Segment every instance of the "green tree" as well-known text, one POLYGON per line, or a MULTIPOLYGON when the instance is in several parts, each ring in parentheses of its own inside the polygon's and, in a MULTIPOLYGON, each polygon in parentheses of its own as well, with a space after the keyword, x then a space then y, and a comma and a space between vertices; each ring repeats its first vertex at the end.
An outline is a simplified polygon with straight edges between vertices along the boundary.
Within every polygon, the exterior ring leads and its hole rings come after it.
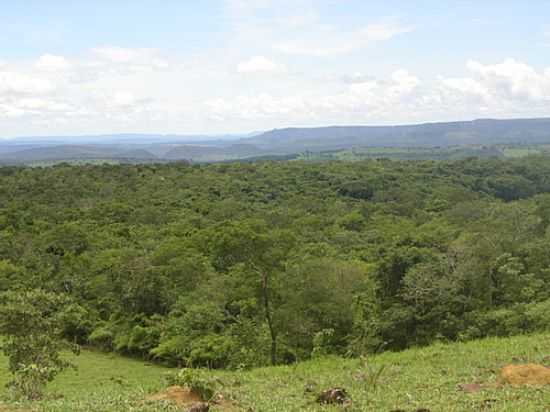
POLYGON ((8 291, 0 294, 0 332, 4 337, 2 348, 3 352, 9 359, 9 369, 13 376, 13 380, 8 384, 16 396, 33 400, 42 397, 45 385, 52 380, 62 371, 72 365, 62 357, 60 351, 69 347, 77 354, 78 348, 74 345, 70 345, 63 339, 64 327, 64 310, 70 302, 66 296, 51 293, 40 290, 33 290, 23 292, 8 291))
POLYGON ((280 305, 278 286, 282 284, 281 279, 286 269, 286 263, 295 243, 295 239, 291 231, 277 230, 269 230, 265 222, 258 220, 253 220, 220 228, 210 238, 210 245, 214 266, 222 270, 227 270, 235 266, 240 266, 239 270, 232 272, 242 274, 242 282, 253 283, 257 300, 261 306, 265 322, 269 330, 271 341, 271 364, 277 363, 277 341, 279 332, 274 315, 280 305))

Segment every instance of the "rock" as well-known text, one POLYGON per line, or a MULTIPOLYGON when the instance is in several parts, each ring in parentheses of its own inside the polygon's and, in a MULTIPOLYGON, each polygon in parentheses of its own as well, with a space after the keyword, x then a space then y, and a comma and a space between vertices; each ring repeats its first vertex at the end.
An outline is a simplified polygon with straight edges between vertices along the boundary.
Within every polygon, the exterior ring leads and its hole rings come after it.
POLYGON ((508 384, 514 386, 537 386, 550 385, 550 369, 542 365, 530 363, 531 364, 515 365, 508 365, 503 367, 498 378, 499 383, 504 384, 508 384))
POLYGON ((187 409, 187 412, 208 412, 210 408, 208 403, 202 402, 198 402, 193 404, 187 409))
POLYGON ((471 384, 460 384, 458 385, 458 389, 466 393, 474 393, 479 391, 483 389, 482 385, 474 383, 469 383, 471 384))
POLYGON ((321 392, 317 398, 317 402, 323 404, 343 404, 349 402, 349 397, 345 389, 341 388, 332 388, 321 392))
POLYGON ((307 382, 304 386, 304 393, 309 393, 314 392, 316 385, 314 382, 307 382))

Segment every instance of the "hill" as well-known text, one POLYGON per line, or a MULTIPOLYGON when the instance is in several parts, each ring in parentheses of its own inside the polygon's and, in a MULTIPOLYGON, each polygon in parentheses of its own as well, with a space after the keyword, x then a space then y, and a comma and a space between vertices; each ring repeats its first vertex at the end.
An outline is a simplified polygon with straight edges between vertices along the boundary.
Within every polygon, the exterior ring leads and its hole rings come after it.
POLYGON ((178 145, 169 150, 164 156, 165 159, 170 160, 190 160, 206 162, 218 161, 232 159, 240 159, 261 154, 260 149, 253 145, 249 144, 238 143, 234 144, 226 145, 222 147, 202 145, 178 145))
MULTIPOLYGON (((550 403, 550 391, 535 387, 529 388, 499 387, 496 383, 497 372, 507 363, 536 362, 549 365, 550 333, 536 335, 488 339, 465 343, 446 344, 440 343, 421 349, 412 349, 397 353, 386 353, 362 359, 347 359, 335 357, 325 357, 298 364, 233 372, 197 370, 194 376, 203 381, 218 382, 217 389, 228 399, 234 399, 232 412, 250 410, 266 412, 285 411, 321 411, 338 409, 316 405, 315 396, 322 390, 336 386, 345 387, 352 400, 350 411, 377 411, 388 412, 392 410, 414 411, 423 408, 432 412, 450 412, 488 410, 502 412, 539 412, 547 410, 550 403), (476 383, 481 385, 481 390, 471 393, 461 392, 459 384, 476 383)), ((50 399, 31 405, 35 411, 77 412, 171 411, 165 404, 142 401, 150 394, 166 386, 162 376, 176 371, 143 362, 97 352, 84 351, 79 357, 74 358, 78 370, 65 372, 49 388, 50 399)), ((1 357, 0 382, 6 382, 8 378, 5 359, 1 357)), ((229 410, 213 407, 213 411, 229 410)), ((29 409, 8 409, 15 411, 29 409)))
POLYGON ((56 161, 86 160, 105 159, 118 159, 122 160, 131 159, 142 161, 155 160, 156 156, 140 146, 134 145, 130 146, 110 145, 96 145, 88 144, 74 145, 67 144, 63 145, 53 145, 32 147, 27 147, 20 150, 10 151, 6 151, 0 155, 0 162, 11 164, 56 161))
POLYGON ((550 119, 545 117, 540 119, 519 119, 505 120, 481 119, 470 121, 394 126, 340 126, 309 128, 294 128, 276 129, 245 140, 263 149, 290 151, 319 150, 331 150, 362 146, 412 147, 423 146, 478 145, 488 145, 512 143, 550 143, 550 119))
POLYGON ((403 159, 432 159, 461 158, 470 156, 489 157, 504 155, 498 145, 513 145, 522 150, 527 146, 550 144, 550 118, 501 120, 483 119, 469 121, 393 126, 339 126, 308 128, 287 128, 246 135, 218 135, 214 136, 186 135, 152 135, 134 134, 37 138, 24 138, 0 141, 0 164, 31 164, 35 162, 79 160, 131 160, 138 163, 186 160, 197 162, 212 162, 256 158, 276 158, 309 152, 318 153, 332 151, 409 148, 412 153, 394 156, 390 150, 379 151, 377 157, 395 157, 403 159))

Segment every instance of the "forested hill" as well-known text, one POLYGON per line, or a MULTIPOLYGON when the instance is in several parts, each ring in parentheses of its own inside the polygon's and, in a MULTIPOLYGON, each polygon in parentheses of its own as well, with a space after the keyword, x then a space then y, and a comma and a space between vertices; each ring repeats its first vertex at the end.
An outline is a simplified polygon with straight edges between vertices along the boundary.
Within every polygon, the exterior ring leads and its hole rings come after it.
POLYGON ((42 288, 68 295, 72 301, 63 323, 65 337, 100 348, 175 364, 232 368, 304 360, 318 353, 354 354, 426 344, 436 340, 466 340, 489 335, 508 335, 547 328, 550 320, 550 159, 542 156, 513 160, 467 160, 452 162, 371 160, 352 163, 259 162, 204 165, 150 165, 56 166, 48 168, 0 168, 0 289, 42 288))
POLYGON ((537 144, 550 142, 550 118, 541 118, 539 119, 512 119, 508 120, 482 119, 470 121, 394 126, 340 126, 309 128, 294 128, 276 129, 245 140, 249 142, 259 147, 289 151, 320 150, 332 150, 359 146, 416 147, 421 146, 488 145, 512 143, 520 143, 537 144))
POLYGON ((305 152, 317 153, 346 150, 362 151, 378 148, 377 153, 371 157, 386 157, 431 159, 498 156, 505 156, 506 145, 518 146, 520 150, 533 150, 530 146, 542 145, 534 150, 547 151, 550 146, 550 118, 535 119, 501 120, 483 119, 471 121, 394 126, 341 126, 310 128, 286 128, 248 135, 221 136, 129 135, 82 136, 0 140, 0 165, 20 164, 41 165, 64 161, 87 162, 98 162, 147 163, 186 160, 196 162, 211 162, 266 158, 275 159, 293 157, 305 152), (394 153, 397 148, 410 149, 406 155, 394 153))

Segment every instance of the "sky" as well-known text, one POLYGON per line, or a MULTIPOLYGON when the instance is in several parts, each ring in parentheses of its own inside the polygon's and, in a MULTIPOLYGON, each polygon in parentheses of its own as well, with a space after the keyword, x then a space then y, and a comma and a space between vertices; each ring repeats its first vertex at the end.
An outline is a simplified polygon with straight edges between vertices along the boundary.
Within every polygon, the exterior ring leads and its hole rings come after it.
POLYGON ((550 1, 544 0, 223 0, 28 0, 22 1, 0 0, 0 139, 21 136, 108 134, 113 133, 203 134, 241 133, 293 126, 354 125, 378 125, 493 118, 536 117, 550 116, 550 1))

